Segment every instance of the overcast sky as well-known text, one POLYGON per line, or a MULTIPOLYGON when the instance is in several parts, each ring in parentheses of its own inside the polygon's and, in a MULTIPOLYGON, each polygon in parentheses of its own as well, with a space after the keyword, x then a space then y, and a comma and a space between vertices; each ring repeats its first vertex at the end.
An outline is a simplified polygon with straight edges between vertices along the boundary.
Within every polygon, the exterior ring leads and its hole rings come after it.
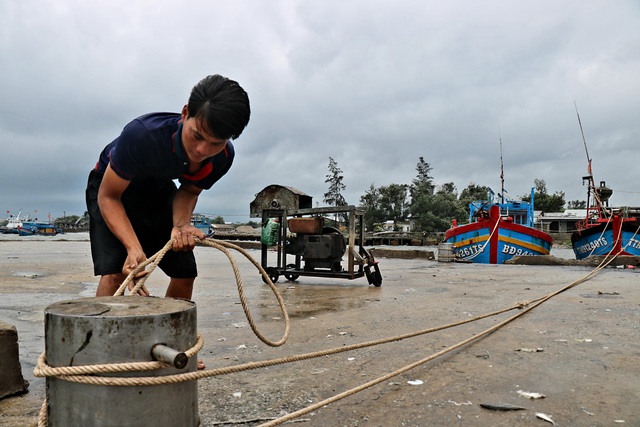
POLYGON ((580 114, 596 181, 605 180, 614 190, 611 204, 640 206, 640 3, 636 0, 460 1, 290 0, 168 1, 0 0, 0 209, 53 217, 83 213, 86 178, 102 149, 135 117, 151 111, 180 111, 196 81, 209 74, 219 73, 238 81, 249 93, 252 110, 250 125, 235 143, 237 154, 233 168, 219 183, 201 196, 196 211, 222 216, 228 221, 247 221, 253 196, 269 184, 293 186, 313 197, 314 204, 323 205, 330 156, 343 171, 346 202, 356 204, 371 185, 411 184, 420 157, 430 164, 436 185, 453 182, 460 192, 471 183, 500 189, 500 137, 502 141, 506 189, 512 197, 528 194, 536 179, 545 179, 549 193, 564 191, 567 200, 586 199, 581 177, 587 173, 587 161, 574 103, 580 114))

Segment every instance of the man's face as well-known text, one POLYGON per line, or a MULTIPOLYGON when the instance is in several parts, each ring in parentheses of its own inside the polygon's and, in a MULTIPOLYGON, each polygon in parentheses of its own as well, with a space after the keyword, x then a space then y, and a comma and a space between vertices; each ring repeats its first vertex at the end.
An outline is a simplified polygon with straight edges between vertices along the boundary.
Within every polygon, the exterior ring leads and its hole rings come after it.
POLYGON ((221 152, 226 146, 227 140, 212 136, 206 131, 206 127, 202 121, 188 116, 187 106, 184 106, 182 112, 183 127, 181 136, 183 145, 186 153, 190 161, 194 163, 199 163, 221 152))

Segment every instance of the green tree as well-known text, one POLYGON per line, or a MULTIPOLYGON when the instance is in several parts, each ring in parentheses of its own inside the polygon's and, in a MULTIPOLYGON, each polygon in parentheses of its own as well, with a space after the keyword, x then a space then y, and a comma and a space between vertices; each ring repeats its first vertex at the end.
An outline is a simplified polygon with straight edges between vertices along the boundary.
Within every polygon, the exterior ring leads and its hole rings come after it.
POLYGON ((419 161, 416 167, 417 175, 413 180, 409 189, 411 198, 418 198, 424 195, 430 195, 434 193, 435 186, 433 182, 433 178, 430 174, 432 169, 429 163, 425 162, 423 157, 419 157, 419 161))
POLYGON ((410 216, 414 223, 414 229, 418 230, 427 231, 432 220, 433 214, 430 210, 431 199, 434 193, 435 187, 431 174, 432 168, 429 163, 425 162, 423 157, 421 156, 416 167, 417 174, 410 187, 410 191, 411 201, 409 207, 410 216))
POLYGON ((385 216, 384 220, 402 221, 406 219, 408 212, 408 205, 407 196, 408 186, 404 184, 389 184, 391 185, 381 187, 378 189, 380 196, 379 202, 381 213, 385 216))
POLYGON ((450 227, 451 220, 454 219, 461 221, 465 218, 465 211, 462 205, 458 200, 456 188, 453 182, 446 183, 440 186, 437 191, 431 175, 432 168, 429 163, 425 162, 423 157, 420 157, 416 168, 417 174, 410 187, 411 201, 409 209, 414 225, 414 230, 430 232, 444 231, 450 227))
POLYGON ((379 190, 375 186, 373 182, 367 191, 360 198, 360 205, 364 211, 365 228, 370 231, 374 231, 374 224, 382 222, 385 220, 384 215, 380 207, 380 203, 381 195, 379 190))
POLYGON ((328 166, 329 172, 326 176, 325 183, 329 183, 329 189, 324 195, 323 201, 331 206, 343 206, 347 205, 346 201, 342 195, 342 191, 346 189, 346 185, 342 182, 344 178, 342 174, 343 172, 338 166, 336 161, 330 156, 328 166))
POLYGON ((223 217, 221 216, 216 216, 212 221, 213 224, 225 224, 225 221, 223 217))
POLYGON ((460 202, 459 202, 455 185, 452 182, 443 184, 433 195, 423 195, 413 201, 411 206, 412 214, 415 213, 414 220, 417 230, 429 232, 438 232, 445 231, 451 227, 451 221, 454 219, 459 222, 463 221, 467 215, 468 215, 460 202))
MULTIPOLYGON (((324 194, 323 201, 330 206, 346 206, 347 203, 342 194, 342 191, 346 189, 346 185, 342 182, 344 178, 342 174, 343 172, 338 166, 336 161, 330 156, 328 166, 329 172, 326 176, 325 183, 329 183, 329 190, 324 194)), ((347 213, 339 213, 341 214, 336 214, 335 219, 337 221, 340 216, 345 224, 348 219, 347 213)))
POLYGON ((486 186, 480 186, 474 183, 470 183, 460 194, 458 200, 460 204, 466 212, 467 218, 470 213, 469 204, 475 201, 487 200, 489 194, 490 188, 486 186))
MULTIPOLYGON (((548 194, 545 179, 534 179, 534 209, 545 212, 564 212, 565 196, 564 192, 557 191, 552 195, 548 194)), ((522 196, 522 201, 531 202, 531 194, 522 196)))
POLYGON ((567 204, 567 208, 570 209, 586 209, 586 201, 584 200, 575 200, 571 201, 568 201, 567 204))

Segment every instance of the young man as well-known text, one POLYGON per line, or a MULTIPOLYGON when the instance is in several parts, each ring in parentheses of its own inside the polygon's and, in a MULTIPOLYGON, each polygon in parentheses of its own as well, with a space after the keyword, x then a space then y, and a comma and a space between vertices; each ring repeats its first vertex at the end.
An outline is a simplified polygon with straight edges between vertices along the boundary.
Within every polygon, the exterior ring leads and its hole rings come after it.
POLYGON ((191 225, 191 217, 201 192, 212 187, 231 167, 234 157, 234 147, 230 140, 238 138, 248 123, 250 116, 249 96, 238 83, 220 75, 210 75, 197 83, 181 113, 152 113, 136 118, 125 127, 120 135, 103 150, 95 167, 90 173, 86 193, 87 206, 90 219, 90 241, 95 274, 101 276, 95 296, 112 296, 133 269, 164 247, 170 239, 174 239, 173 250, 166 253, 158 266, 171 278, 166 297, 190 299, 197 271, 193 249, 195 244, 194 237, 205 238, 204 233, 191 225), (177 189, 173 179, 179 180, 180 185, 177 189))

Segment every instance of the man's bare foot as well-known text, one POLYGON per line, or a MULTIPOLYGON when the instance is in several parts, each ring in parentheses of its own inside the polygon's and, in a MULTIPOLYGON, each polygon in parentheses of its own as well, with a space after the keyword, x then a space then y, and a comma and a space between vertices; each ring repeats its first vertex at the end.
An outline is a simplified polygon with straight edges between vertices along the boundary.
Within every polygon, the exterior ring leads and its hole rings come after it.
POLYGON ((205 365, 203 361, 199 359, 197 361, 197 368, 198 370, 202 370, 205 369, 205 365))

